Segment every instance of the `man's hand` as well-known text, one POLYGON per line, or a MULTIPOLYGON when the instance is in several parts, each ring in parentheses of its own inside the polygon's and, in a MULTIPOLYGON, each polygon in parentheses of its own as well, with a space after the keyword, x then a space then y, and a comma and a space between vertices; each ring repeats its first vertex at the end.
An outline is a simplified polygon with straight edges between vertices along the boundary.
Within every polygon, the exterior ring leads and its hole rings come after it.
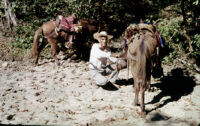
POLYGON ((103 65, 104 63, 104 66, 107 62, 107 58, 105 57, 101 57, 97 59, 100 60, 103 65))
POLYGON ((115 62, 111 61, 112 60, 106 57, 102 57, 97 59, 100 60, 102 65, 101 64, 102 68, 104 68, 114 63, 115 62))
POLYGON ((107 66, 107 58, 105 57, 101 57, 97 59, 101 61, 101 67, 104 68, 107 66))
POLYGON ((110 65, 114 63, 114 62, 107 58, 107 65, 110 65))
POLYGON ((117 60, 117 69, 118 71, 127 67, 127 63, 126 59, 121 59, 123 58, 117 60))

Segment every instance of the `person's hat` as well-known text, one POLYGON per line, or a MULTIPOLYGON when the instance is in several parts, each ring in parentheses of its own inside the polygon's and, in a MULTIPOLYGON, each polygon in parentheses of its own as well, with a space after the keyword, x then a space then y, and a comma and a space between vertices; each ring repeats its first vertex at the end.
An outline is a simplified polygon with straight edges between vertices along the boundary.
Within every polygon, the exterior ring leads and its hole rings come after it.
POLYGON ((114 37, 112 35, 108 35, 106 31, 100 31, 102 32, 98 32, 94 33, 93 38, 94 36, 94 39, 98 40, 99 37, 107 37, 108 40, 112 39, 114 37))

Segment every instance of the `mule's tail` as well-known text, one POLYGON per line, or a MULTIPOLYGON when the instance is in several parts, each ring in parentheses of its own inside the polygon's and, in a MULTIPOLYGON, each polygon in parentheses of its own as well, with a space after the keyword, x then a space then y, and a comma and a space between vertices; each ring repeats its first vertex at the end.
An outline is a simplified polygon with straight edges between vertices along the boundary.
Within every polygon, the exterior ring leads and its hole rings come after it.
POLYGON ((36 57, 38 54, 38 48, 39 44, 38 39, 39 39, 39 35, 42 31, 42 27, 40 27, 35 33, 32 47, 31 56, 32 57, 36 57))
POLYGON ((146 74, 146 65, 147 59, 145 58, 147 58, 146 54, 147 48, 145 45, 145 37, 144 34, 141 38, 141 41, 137 49, 136 58, 136 72, 138 84, 139 83, 145 84, 146 74))

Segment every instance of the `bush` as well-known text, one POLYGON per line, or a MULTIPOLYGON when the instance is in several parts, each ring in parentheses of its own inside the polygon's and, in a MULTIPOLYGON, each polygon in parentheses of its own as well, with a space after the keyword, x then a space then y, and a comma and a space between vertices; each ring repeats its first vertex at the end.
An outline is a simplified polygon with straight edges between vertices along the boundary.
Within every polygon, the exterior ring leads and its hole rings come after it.
POLYGON ((14 46, 19 48, 26 49, 30 49, 32 45, 34 34, 36 30, 37 26, 36 28, 34 24, 25 24, 22 26, 18 26, 16 27, 14 33, 15 31, 15 39, 16 41, 14 42, 14 46))
POLYGON ((199 59, 200 57, 200 34, 198 34, 194 35, 194 37, 192 39, 192 44, 194 51, 193 49, 192 55, 195 59, 199 59))
POLYGON ((180 51, 178 50, 182 50, 182 46, 184 42, 182 32, 180 32, 181 30, 180 23, 182 22, 176 18, 174 18, 169 20, 163 19, 159 19, 160 22, 158 24, 158 29, 159 33, 165 40, 168 44, 167 45, 169 46, 169 50, 173 50, 174 51, 170 52, 168 56, 164 58, 164 62, 169 62, 173 61, 173 60, 175 57, 177 53, 175 53, 180 51))
POLYGON ((94 1, 88 0, 46 0, 47 1, 41 0, 28 1, 26 0, 13 0, 12 3, 12 7, 17 17, 18 21, 21 21, 15 31, 16 33, 16 41, 15 45, 20 48, 30 48, 35 30, 45 22, 56 18, 56 16, 61 14, 65 16, 74 13, 76 13, 79 19, 82 18, 86 18, 95 19, 99 21, 104 21, 108 24, 109 28, 109 33, 114 35, 115 37, 119 37, 124 30, 130 21, 132 23, 133 20, 139 20, 146 12, 147 14, 151 11, 143 11, 147 9, 150 10, 151 6, 147 6, 150 4, 148 1, 136 2, 132 1, 128 4, 122 0, 104 1, 92 0, 94 1), (140 8, 137 7, 140 6, 140 8))
MULTIPOLYGON (((11 3, 13 11, 16 15, 18 20, 18 27, 14 30, 15 34, 16 42, 13 44, 17 47, 24 49, 30 49, 32 44, 34 33, 43 23, 56 18, 57 15, 62 15, 66 16, 73 13, 76 13, 79 19, 82 18, 88 18, 106 22, 109 28, 108 32, 114 36, 116 40, 122 33, 129 24, 134 22, 138 23, 141 18, 146 21, 150 21, 159 20, 158 27, 159 32, 162 37, 167 41, 170 49, 174 51, 166 58, 168 62, 174 59, 177 54, 183 51, 187 53, 189 52, 188 43, 183 34, 187 32, 191 39, 194 50, 192 53, 192 57, 199 57, 199 39, 199 32, 197 29, 199 26, 199 15, 198 11, 200 6, 199 0, 181 1, 176 1, 168 0, 164 1, 158 0, 144 0, 140 1, 138 0, 134 1, 122 0, 71 0, 33 0, 35 1, 27 0, 12 0, 11 3), (182 29, 186 29, 186 25, 190 28, 192 28, 195 33, 191 34, 186 30, 186 32, 182 29), (184 2, 183 6, 181 6, 181 2, 184 2), (159 14, 164 12, 166 14, 159 14), (182 19, 186 19, 185 21, 182 19)), ((0 2, 0 17, 4 16, 3 2, 0 2)))

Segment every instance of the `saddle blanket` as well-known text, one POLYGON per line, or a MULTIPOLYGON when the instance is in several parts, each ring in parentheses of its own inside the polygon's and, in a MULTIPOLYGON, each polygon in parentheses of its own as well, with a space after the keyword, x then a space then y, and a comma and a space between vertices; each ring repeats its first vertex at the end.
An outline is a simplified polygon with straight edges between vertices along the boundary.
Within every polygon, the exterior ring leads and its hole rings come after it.
POLYGON ((61 28, 59 28, 65 31, 73 32, 74 30, 74 26, 73 22, 74 24, 74 20, 73 16, 69 15, 71 16, 69 16, 65 18, 63 17, 61 21, 61 28))

